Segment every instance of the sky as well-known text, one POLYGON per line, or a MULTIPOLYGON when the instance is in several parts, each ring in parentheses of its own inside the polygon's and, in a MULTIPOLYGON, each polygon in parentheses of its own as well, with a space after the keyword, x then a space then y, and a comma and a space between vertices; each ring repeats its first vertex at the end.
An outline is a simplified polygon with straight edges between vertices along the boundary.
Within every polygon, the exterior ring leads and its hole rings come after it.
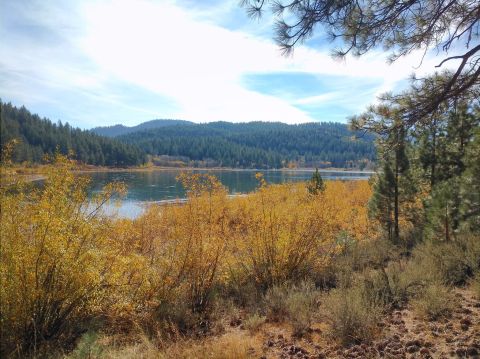
POLYGON ((285 57, 272 39, 272 18, 267 14, 260 20, 251 20, 237 0, 121 0, 111 1, 73 0, 65 1, 23 0, 1 0, 0 8, 0 99, 18 106, 25 105, 29 110, 53 121, 60 121, 82 128, 120 124, 131 126, 153 119, 181 119, 196 122, 227 121, 233 122, 270 121, 297 123, 320 121, 346 122, 349 116, 360 113, 382 93, 404 88, 408 77, 415 72, 419 74, 432 71, 435 59, 428 56, 419 67, 423 53, 415 52, 389 65, 381 48, 360 58, 348 57, 342 61, 331 58, 332 46, 321 31, 317 32, 314 39, 296 48, 292 56, 285 57))

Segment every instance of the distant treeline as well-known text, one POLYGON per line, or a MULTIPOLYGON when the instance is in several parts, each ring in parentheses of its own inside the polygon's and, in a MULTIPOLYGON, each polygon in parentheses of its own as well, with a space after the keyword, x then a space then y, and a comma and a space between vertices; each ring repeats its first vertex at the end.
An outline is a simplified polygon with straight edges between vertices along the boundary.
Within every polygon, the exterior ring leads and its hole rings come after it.
POLYGON ((181 159, 182 165, 199 166, 213 166, 247 168, 278 168, 290 166, 307 167, 353 167, 362 168, 375 160, 374 136, 370 135, 355 138, 355 134, 344 124, 334 123, 313 123, 298 125, 260 122, 242 123, 216 122, 201 124, 178 120, 157 120, 146 122, 134 127, 127 127, 120 125, 96 128, 90 131, 74 128, 67 123, 55 123, 31 113, 24 107, 18 108, 9 103, 1 103, 1 147, 13 139, 19 139, 11 159, 17 162, 41 163, 46 154, 52 154, 58 149, 63 154, 73 152, 76 159, 85 164, 112 166, 131 166, 143 164, 149 159, 153 162, 160 156, 164 158, 181 159))
POLYGON ((75 159, 87 164, 113 166, 126 166, 139 165, 145 162, 145 153, 135 145, 127 144, 117 140, 100 136, 91 132, 71 127, 68 123, 64 124, 60 122, 56 124, 47 119, 31 113, 23 106, 18 108, 9 103, 0 102, 1 110, 0 136, 2 149, 7 142, 16 139, 20 141, 15 147, 11 158, 16 162, 24 162, 37 163, 41 162, 46 154, 52 154, 58 149, 63 154, 67 154, 72 150, 75 159))
POLYGON ((313 123, 297 125, 289 125, 282 123, 270 123, 262 122, 240 123, 218 122, 199 124, 183 121, 168 122, 164 120, 146 122, 150 128, 146 130, 141 124, 135 128, 119 126, 97 128, 92 131, 108 136, 113 136, 117 133, 127 133, 116 138, 124 142, 137 145, 147 153, 154 156, 165 155, 175 157, 186 157, 192 161, 208 161, 218 166, 252 168, 279 168, 292 164, 302 167, 362 167, 375 160, 374 136, 370 135, 361 135, 354 139, 355 135, 345 124, 333 123, 313 123))

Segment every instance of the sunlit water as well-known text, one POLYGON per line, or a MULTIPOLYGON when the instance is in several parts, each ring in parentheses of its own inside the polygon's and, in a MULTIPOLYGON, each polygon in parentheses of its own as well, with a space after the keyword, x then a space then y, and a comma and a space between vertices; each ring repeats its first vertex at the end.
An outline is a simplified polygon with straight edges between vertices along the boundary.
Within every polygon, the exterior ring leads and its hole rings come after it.
MULTIPOLYGON (((119 181, 125 183, 128 189, 127 195, 120 201, 119 206, 108 205, 107 213, 117 213, 122 217, 134 218, 140 215, 149 203, 163 203, 185 198, 185 192, 181 185, 176 179, 180 172, 179 170, 158 170, 156 171, 122 172, 93 172, 84 174, 91 177, 91 193, 98 193, 108 182, 119 181)), ((255 190, 258 186, 258 181, 255 177, 255 173, 262 172, 267 183, 275 184, 289 182, 306 181, 311 178, 313 172, 305 170, 283 171, 233 170, 200 170, 192 172, 201 173, 209 173, 216 176, 228 189, 231 195, 247 193, 255 190)), ((371 173, 341 172, 321 172, 322 178, 329 180, 335 179, 348 180, 368 179, 371 173)))

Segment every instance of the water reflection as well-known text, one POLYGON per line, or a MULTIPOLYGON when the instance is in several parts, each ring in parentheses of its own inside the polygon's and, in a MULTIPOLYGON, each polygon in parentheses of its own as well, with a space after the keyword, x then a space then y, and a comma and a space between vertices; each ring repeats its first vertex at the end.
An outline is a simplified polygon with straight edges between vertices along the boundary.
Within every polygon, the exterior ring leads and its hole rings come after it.
MULTIPOLYGON (((176 178, 180 174, 180 170, 159 170, 155 171, 121 172, 94 172, 86 174, 92 178, 92 193, 100 191, 105 184, 114 181, 124 182, 128 188, 127 196, 123 200, 119 208, 109 207, 106 211, 110 213, 117 212, 119 216, 131 218, 135 218, 143 212, 145 205, 152 202, 167 201, 184 198, 186 193, 176 178)), ((305 181, 311 178, 312 172, 306 170, 284 171, 229 170, 214 170, 210 171, 198 170, 194 173, 203 173, 207 172, 216 176, 228 189, 231 194, 248 193, 258 188, 258 182, 254 175, 258 172, 262 172, 267 183, 279 183, 305 181)), ((352 180, 369 178, 370 173, 346 172, 321 172, 323 178, 327 180, 335 179, 352 180)))

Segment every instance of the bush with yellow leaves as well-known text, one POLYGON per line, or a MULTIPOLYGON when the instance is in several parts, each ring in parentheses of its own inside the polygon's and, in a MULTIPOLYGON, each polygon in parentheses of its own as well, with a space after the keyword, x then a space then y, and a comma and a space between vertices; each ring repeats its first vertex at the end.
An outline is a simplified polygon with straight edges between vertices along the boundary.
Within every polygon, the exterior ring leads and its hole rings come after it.
MULTIPOLYGON (((1 310, 0 315, 2 334, 1 354, 41 354, 52 343, 69 344, 89 328, 92 319, 101 317, 104 331, 126 333, 139 326, 148 333, 155 334, 208 330, 209 317, 216 294, 231 295, 247 286, 261 296, 268 288, 309 278, 328 264, 330 256, 343 248, 345 236, 354 241, 370 236, 366 204, 372 192, 367 182, 328 182, 325 191, 314 194, 309 192, 306 184, 267 185, 261 178, 260 188, 248 196, 229 198, 226 190, 215 177, 205 174, 183 174, 179 178, 187 190, 187 203, 164 206, 153 205, 141 216, 133 220, 121 219, 102 214, 102 208, 114 195, 123 193, 125 189, 119 184, 108 185, 102 193, 92 200, 87 193, 88 179, 72 174, 73 163, 64 157, 57 155, 55 164, 50 167, 43 188, 33 187, 7 178, 8 170, 3 171, 1 191, 1 310)), ((8 164, 2 164, 2 168, 8 169, 8 164)))
POLYGON ((123 192, 124 188, 116 183, 110 185, 88 206, 86 190, 87 179, 74 176, 71 171, 72 163, 63 157, 57 156, 55 166, 51 168, 43 187, 39 189, 17 181, 3 181, 0 194, 1 208, 1 267, 0 271, 1 293, 0 315, 2 336, 0 352, 7 355, 14 353, 18 355, 29 352, 36 354, 42 343, 60 340, 67 342, 81 331, 87 319, 100 311, 107 300, 111 286, 117 281, 113 272, 117 261, 115 247, 108 235, 108 229, 111 225, 109 220, 100 215, 103 204, 116 193, 123 192))

